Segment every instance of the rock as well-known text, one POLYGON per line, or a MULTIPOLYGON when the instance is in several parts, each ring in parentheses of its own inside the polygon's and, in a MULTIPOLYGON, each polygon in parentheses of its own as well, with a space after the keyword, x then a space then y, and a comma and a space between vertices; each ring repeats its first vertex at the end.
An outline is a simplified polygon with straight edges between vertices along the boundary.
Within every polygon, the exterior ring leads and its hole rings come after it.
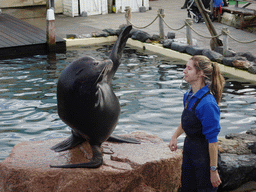
POLYGON ((117 31, 113 29, 109 28, 101 30, 109 34, 109 36, 113 36, 117 35, 117 31))
POLYGON ((168 48, 171 49, 171 45, 173 42, 173 40, 171 39, 167 39, 163 41, 163 46, 164 48, 168 48))
POLYGON ((252 153, 256 154, 256 142, 251 142, 253 143, 248 143, 247 147, 248 145, 248 149, 250 149, 252 153))
POLYGON ((153 34, 150 40, 155 41, 160 41, 161 40, 159 35, 153 34))
POLYGON ((92 34, 83 34, 82 33, 81 38, 92 38, 92 34))
MULTIPOLYGON (((177 38, 173 40, 175 41, 173 42, 178 42, 183 44, 187 44, 187 38, 177 38)), ((198 46, 197 40, 196 39, 192 39, 192 45, 194 46, 198 46)))
POLYGON ((241 69, 247 70, 250 66, 250 62, 246 60, 247 61, 241 60, 234 60, 232 63, 234 67, 241 69))
MULTIPOLYGON (((234 57, 236 54, 233 50, 229 49, 228 49, 225 54, 224 57, 234 57)), ((223 46, 219 46, 215 48, 214 51, 223 55, 223 46)))
POLYGON ((66 34, 66 38, 69 39, 73 39, 77 38, 77 35, 75 34, 66 34))
POLYGON ((168 32, 167 35, 167 39, 175 39, 175 33, 173 32, 168 32))
POLYGON ((251 150, 248 147, 247 142, 246 142, 243 140, 234 140, 230 139, 218 138, 219 150, 222 153, 236 154, 240 155, 245 154, 251 154, 251 150))
POLYGON ((179 42, 173 42, 171 45, 171 49, 179 52, 184 53, 186 52, 186 48, 188 47, 188 44, 184 44, 179 42))
POLYGON ((233 57, 224 57, 222 60, 222 61, 224 65, 233 67, 233 62, 236 60, 241 60, 246 61, 246 58, 241 56, 237 56, 233 57))
POLYGON ((248 134, 244 133, 240 134, 234 133, 230 133, 232 134, 228 134, 224 137, 227 139, 237 139, 249 141, 253 142, 255 141, 256 143, 256 136, 252 134, 248 134))
POLYGON ((140 30, 136 30, 138 31, 134 32, 131 38, 137 40, 142 41, 140 42, 145 42, 149 39, 151 39, 151 35, 148 33, 140 30))
POLYGON ((0 192, 11 191, 37 192, 54 191, 133 191, 149 192, 152 191, 178 191, 180 183, 182 156, 182 149, 175 152, 171 152, 166 144, 159 137, 140 132, 136 132, 125 136, 135 138, 141 140, 141 144, 133 144, 105 142, 102 146, 104 163, 100 168, 94 169, 58 169, 50 168, 48 165, 77 163, 88 162, 92 155, 89 144, 86 142, 71 150, 57 153, 49 148, 64 139, 56 139, 41 141, 33 141, 25 142, 15 145, 9 157, 0 163, 0 192))
POLYGON ((244 184, 240 187, 234 190, 230 191, 221 191, 224 192, 255 192, 256 188, 256 183, 255 181, 252 181, 248 182, 244 184))
POLYGON ((109 35, 109 33, 102 31, 98 32, 96 32, 92 33, 92 37, 108 37, 109 35))
POLYGON ((223 57, 222 55, 214 51, 208 49, 204 49, 206 50, 203 50, 202 54, 210 59, 211 61, 223 63, 220 61, 222 61, 223 57))
POLYGON ((248 72, 254 74, 256 74, 256 63, 254 62, 252 62, 248 69, 248 72))
POLYGON ((204 49, 203 47, 191 46, 190 44, 188 47, 187 45, 186 51, 187 53, 193 56, 196 55, 202 55, 202 53, 204 49))
POLYGON ((256 136, 256 129, 249 129, 251 130, 247 130, 246 133, 246 134, 250 134, 256 136))
POLYGON ((256 155, 254 154, 245 155, 227 154, 223 154, 221 155, 220 174, 222 182, 222 183, 220 187, 220 191, 229 190, 233 190, 250 181, 256 181, 256 155))
POLYGON ((248 52, 238 52, 237 55, 239 56, 246 57, 248 61, 255 61, 256 59, 256 58, 252 53, 248 52))

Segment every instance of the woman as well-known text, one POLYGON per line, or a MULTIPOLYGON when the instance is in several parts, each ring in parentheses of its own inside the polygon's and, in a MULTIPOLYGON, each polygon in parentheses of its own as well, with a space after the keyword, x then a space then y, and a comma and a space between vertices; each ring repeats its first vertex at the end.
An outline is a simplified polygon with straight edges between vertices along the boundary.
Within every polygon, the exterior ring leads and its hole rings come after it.
POLYGON ((212 63, 206 56, 193 56, 187 63, 183 72, 185 81, 191 85, 191 90, 186 93, 183 100, 184 104, 184 109, 181 122, 171 139, 168 147, 174 152, 177 148, 177 139, 184 131, 186 135, 184 143, 181 182, 182 186, 181 191, 187 192, 191 191, 196 192, 213 192, 217 191, 217 187, 221 184, 221 180, 217 170, 218 152, 217 136, 220 130, 220 126, 219 122, 220 118, 220 111, 218 105, 220 101, 224 84, 224 79, 221 74, 217 63, 212 63))

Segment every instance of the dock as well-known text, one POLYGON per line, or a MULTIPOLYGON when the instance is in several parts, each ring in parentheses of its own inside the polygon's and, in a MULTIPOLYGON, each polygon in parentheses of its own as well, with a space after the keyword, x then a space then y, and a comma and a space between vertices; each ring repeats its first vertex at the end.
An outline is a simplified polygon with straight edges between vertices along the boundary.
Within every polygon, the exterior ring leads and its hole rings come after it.
MULTIPOLYGON (((30 24, 14 17, 8 14, 2 13, 0 16, 0 59, 8 59, 13 58, 26 57, 34 55, 43 55, 48 53, 46 41, 46 31, 45 31, 30 24)), ((61 38, 56 36, 56 53, 66 53, 66 41, 61 38)))

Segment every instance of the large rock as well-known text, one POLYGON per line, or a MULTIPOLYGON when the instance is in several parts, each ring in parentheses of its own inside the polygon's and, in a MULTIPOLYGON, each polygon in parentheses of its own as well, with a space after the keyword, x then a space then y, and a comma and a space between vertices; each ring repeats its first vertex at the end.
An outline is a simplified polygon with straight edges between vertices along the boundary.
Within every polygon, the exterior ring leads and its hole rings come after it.
POLYGON ((126 136, 142 140, 140 144, 132 144, 107 142, 103 143, 102 148, 104 155, 104 164, 100 168, 94 169, 58 169, 50 168, 49 165, 60 164, 81 163, 88 162, 92 155, 90 147, 87 142, 71 150, 58 153, 50 150, 50 147, 64 139, 57 139, 42 141, 38 141, 24 142, 16 145, 9 156, 4 161, 0 163, 0 191, 3 192, 9 191, 30 192, 60 191, 64 192, 69 191, 104 191, 108 192, 117 191, 141 192, 160 191, 177 191, 180 185, 181 168, 182 158, 182 149, 172 153, 167 146, 159 137, 145 134, 146 133, 134 133, 126 136))
POLYGON ((222 182, 222 184, 220 188, 220 191, 227 190, 232 190, 237 188, 241 186, 241 185, 250 181, 256 181, 256 155, 252 154, 246 155, 226 154, 222 154, 221 157, 221 162, 220 171, 222 182))
MULTIPOLYGON (((236 134, 238 133, 233 133, 226 135, 226 138, 219 138, 219 149, 222 154, 221 155, 220 173, 222 181, 222 185, 218 191, 222 191, 231 190, 235 189, 248 182, 252 181, 256 181, 256 156, 254 152, 256 140, 256 129, 249 129, 246 133, 236 134)), ((234 191, 239 191, 238 189, 234 191)))
POLYGON ((203 51, 205 48, 201 47, 193 46, 189 45, 188 47, 187 45, 186 51, 187 53, 193 56, 196 55, 202 55, 203 51))

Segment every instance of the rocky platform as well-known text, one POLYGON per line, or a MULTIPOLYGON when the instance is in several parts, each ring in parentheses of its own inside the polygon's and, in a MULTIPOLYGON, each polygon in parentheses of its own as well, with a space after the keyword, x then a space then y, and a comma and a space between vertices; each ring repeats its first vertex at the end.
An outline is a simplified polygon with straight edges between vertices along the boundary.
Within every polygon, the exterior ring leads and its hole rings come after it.
POLYGON ((102 146, 104 163, 100 168, 94 169, 62 169, 50 168, 50 165, 78 163, 88 162, 92 155, 90 145, 86 142, 79 146, 71 150, 57 153, 49 149, 57 143, 64 139, 57 139, 41 141, 22 142, 14 147, 9 157, 0 163, 0 192, 12 191, 25 192, 32 192, 59 191, 63 192, 72 191, 110 191, 144 192, 157 191, 177 191, 180 186, 181 167, 182 159, 182 149, 175 152, 171 152, 166 144, 163 140, 156 136, 148 135, 144 133, 134 133, 124 136, 141 140, 141 144, 134 144, 105 142, 102 146))
POLYGON ((256 192, 256 129, 250 129, 246 133, 238 134, 229 134, 224 138, 219 138, 219 149, 221 153, 220 173, 222 181, 223 182, 218 191, 225 191, 240 192, 251 191, 256 192))

